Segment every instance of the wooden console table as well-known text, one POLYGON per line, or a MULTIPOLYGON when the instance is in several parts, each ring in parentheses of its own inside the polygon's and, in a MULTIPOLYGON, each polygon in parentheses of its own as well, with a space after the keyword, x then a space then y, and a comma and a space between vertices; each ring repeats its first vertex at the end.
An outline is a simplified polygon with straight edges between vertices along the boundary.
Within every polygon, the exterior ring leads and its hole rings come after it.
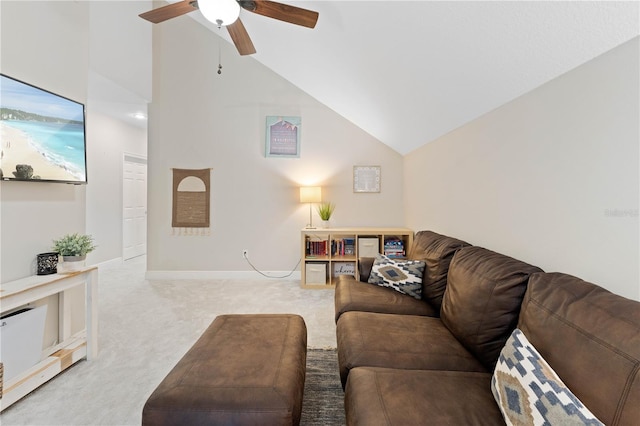
POLYGON ((3 384, 3 391, 0 400, 0 412, 8 407, 82 358, 93 359, 98 355, 98 312, 97 305, 98 269, 94 266, 70 273, 39 276, 32 276, 14 281, 0 284, 0 305, 1 313, 8 312, 20 307, 56 294, 59 296, 58 343, 44 350, 44 359, 34 366, 3 384), (85 286, 85 328, 76 334, 71 334, 71 307, 64 292, 78 286, 85 286))

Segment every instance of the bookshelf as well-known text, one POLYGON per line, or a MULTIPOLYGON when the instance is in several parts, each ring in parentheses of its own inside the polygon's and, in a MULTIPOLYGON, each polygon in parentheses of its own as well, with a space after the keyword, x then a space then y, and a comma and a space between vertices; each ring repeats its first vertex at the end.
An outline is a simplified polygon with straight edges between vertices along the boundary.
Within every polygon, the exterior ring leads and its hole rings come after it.
POLYGON ((337 276, 344 274, 352 275, 358 279, 358 258, 363 257, 373 257, 378 253, 383 253, 392 258, 405 258, 413 242, 413 231, 406 228, 362 228, 306 228, 301 231, 301 256, 303 260, 301 267, 301 287, 308 289, 329 289, 334 288, 337 276))

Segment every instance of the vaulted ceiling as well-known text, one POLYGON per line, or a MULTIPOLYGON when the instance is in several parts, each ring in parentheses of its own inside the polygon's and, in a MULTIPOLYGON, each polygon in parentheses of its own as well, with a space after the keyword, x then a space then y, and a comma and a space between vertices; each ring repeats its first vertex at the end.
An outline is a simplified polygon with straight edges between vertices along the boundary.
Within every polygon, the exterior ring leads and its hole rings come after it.
MULTIPOLYGON (((550 1, 466 1, 282 1, 284 3, 318 11, 320 15, 316 28, 312 30, 281 22, 242 10, 240 16, 258 52, 251 56, 401 154, 405 154, 520 96, 640 34, 640 7, 637 1, 618 2, 550 1)), ((195 25, 204 25, 230 42, 228 33, 205 21, 198 10, 176 19, 192 19, 195 25)), ((148 10, 142 5, 139 12, 148 10)))

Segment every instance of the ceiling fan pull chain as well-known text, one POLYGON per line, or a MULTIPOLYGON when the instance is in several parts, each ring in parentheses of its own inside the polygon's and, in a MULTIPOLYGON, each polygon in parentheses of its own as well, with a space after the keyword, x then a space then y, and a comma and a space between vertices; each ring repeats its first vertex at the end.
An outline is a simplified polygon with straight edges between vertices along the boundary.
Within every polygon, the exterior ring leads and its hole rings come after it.
POLYGON ((222 71, 221 58, 221 52, 220 39, 218 39, 219 63, 218 68, 218 72, 217 70, 218 75, 221 75, 222 71))

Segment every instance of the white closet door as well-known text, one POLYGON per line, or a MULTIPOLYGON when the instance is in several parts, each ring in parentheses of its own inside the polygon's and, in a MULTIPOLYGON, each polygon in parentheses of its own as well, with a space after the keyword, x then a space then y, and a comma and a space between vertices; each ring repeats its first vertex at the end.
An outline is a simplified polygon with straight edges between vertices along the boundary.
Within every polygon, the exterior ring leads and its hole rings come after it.
POLYGON ((146 254, 147 207, 147 158, 125 155, 123 166, 123 260, 146 254))

